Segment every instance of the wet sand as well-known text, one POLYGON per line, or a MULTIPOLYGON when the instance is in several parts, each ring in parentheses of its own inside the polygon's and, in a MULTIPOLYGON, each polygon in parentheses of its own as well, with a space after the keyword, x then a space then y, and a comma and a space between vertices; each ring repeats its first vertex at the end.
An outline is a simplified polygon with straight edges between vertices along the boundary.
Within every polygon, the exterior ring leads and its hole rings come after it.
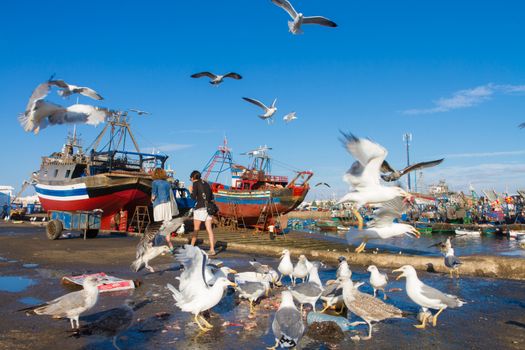
MULTIPOLYGON (((101 294, 98 304, 79 319, 82 325, 94 320, 99 312, 120 305, 127 297, 137 301, 152 300, 149 304, 138 310, 133 326, 119 338, 119 346, 124 349, 262 349, 275 343, 270 326, 274 311, 270 309, 274 300, 264 302, 257 306, 257 319, 248 319, 248 303, 239 303, 230 291, 218 306, 211 311, 211 322, 216 328, 205 334, 200 333, 191 316, 178 310, 165 286, 168 282, 173 284, 180 273, 172 256, 162 256, 151 264, 159 272, 151 273, 144 271, 134 274, 128 268, 134 257, 137 238, 109 235, 86 241, 75 238, 51 241, 46 238, 43 228, 0 224, 0 277, 17 277, 4 282, 0 281, 0 349, 112 349, 111 340, 99 337, 72 338, 68 331, 70 326, 68 320, 54 320, 46 316, 27 316, 17 310, 39 302, 52 299, 73 290, 60 284, 60 278, 65 275, 101 271, 123 278, 139 279, 144 283, 136 290, 101 294), (227 321, 235 325, 224 325, 227 321)), ((404 319, 389 321, 375 325, 372 340, 355 342, 349 336, 366 332, 367 328, 362 326, 346 334, 345 339, 336 344, 320 343, 305 336, 300 343, 300 349, 389 349, 394 348, 475 349, 494 348, 523 349, 525 345, 525 282, 498 279, 462 277, 459 282, 441 274, 419 273, 421 280, 443 291, 460 296, 467 303, 463 308, 443 311, 437 327, 419 331, 412 326, 417 323, 413 314, 404 319)), ((278 259, 226 251, 217 256, 227 265, 239 271, 249 270, 248 260, 253 258, 276 267, 278 259)), ((410 301, 403 291, 389 293, 389 302, 408 312, 417 313, 417 306, 410 301)), ((365 266, 352 266, 354 280, 368 280, 365 266)), ((334 266, 321 269, 321 277, 324 282, 336 275, 334 266)), ((405 288, 403 280, 391 282, 388 288, 405 288)), ((363 286, 362 291, 370 291, 369 286, 363 286)), ((280 291, 273 291, 275 299, 280 291)))

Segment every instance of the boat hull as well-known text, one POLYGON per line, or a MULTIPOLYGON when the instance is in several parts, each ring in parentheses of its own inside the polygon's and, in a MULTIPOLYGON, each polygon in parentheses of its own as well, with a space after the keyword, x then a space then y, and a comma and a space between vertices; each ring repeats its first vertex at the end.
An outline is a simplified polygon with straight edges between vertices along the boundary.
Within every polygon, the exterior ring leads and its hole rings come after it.
POLYGON ((239 224, 249 227, 256 225, 262 211, 266 208, 269 218, 288 213, 301 204, 309 190, 309 186, 296 186, 267 190, 261 190, 249 191, 228 189, 221 185, 214 184, 213 189, 215 201, 219 209, 219 215, 227 217, 237 217, 239 224))
POLYGON ((77 178, 70 181, 42 182, 36 184, 35 189, 43 208, 47 211, 52 210, 60 210, 69 211, 84 210, 88 211, 99 209, 103 211, 101 225, 101 229, 106 230, 111 229, 111 221, 116 213, 126 209, 131 215, 137 205, 149 205, 151 192, 151 179, 146 177, 137 176, 106 174, 99 175, 77 178))

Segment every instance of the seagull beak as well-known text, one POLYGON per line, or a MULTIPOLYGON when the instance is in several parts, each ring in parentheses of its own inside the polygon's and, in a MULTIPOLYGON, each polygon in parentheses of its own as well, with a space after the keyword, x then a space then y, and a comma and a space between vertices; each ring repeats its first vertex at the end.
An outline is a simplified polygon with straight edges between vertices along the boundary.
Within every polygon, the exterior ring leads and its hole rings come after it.
POLYGON ((419 239, 421 235, 421 234, 418 230, 414 228, 412 232, 411 232, 414 237, 419 239))
POLYGON ((398 280, 403 277, 404 277, 404 271, 401 269, 395 269, 397 270, 393 270, 392 273, 401 273, 400 275, 396 277, 396 280, 398 280))

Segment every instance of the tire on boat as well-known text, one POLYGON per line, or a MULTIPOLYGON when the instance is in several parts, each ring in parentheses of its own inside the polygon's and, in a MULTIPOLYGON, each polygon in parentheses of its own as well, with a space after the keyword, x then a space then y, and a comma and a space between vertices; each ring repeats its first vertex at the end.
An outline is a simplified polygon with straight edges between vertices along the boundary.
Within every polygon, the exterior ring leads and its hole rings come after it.
POLYGON ((57 220, 52 220, 47 223, 46 228, 46 234, 48 239, 53 240, 59 239, 63 230, 63 225, 61 221, 57 220))
POLYGON ((86 231, 86 238, 96 238, 99 232, 99 230, 97 229, 89 229, 87 230, 86 231))

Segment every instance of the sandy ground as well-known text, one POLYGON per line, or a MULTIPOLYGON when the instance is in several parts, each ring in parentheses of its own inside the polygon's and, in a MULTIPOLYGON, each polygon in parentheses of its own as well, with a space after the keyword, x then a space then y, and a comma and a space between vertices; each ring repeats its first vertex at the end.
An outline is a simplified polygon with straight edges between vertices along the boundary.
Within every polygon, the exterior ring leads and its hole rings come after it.
MULTIPOLYGON (((83 325, 96 319, 100 312, 119 305, 127 298, 137 301, 149 300, 148 304, 137 311, 134 325, 118 339, 121 349, 261 349, 274 344, 270 325, 279 294, 278 290, 272 292, 272 297, 259 305, 256 319, 248 319, 248 303, 237 301, 232 290, 228 292, 220 304, 212 310, 210 321, 216 327, 210 332, 203 335, 192 321, 191 316, 178 310, 165 286, 168 282, 173 283, 180 272, 171 256, 160 257, 152 264, 158 272, 152 273, 142 271, 136 274, 128 270, 138 239, 107 234, 87 242, 77 238, 48 241, 42 228, 0 224, 0 277, 12 276, 21 279, 12 283, 0 282, 0 349, 112 349, 111 340, 101 337, 70 337, 68 320, 54 320, 46 316, 27 316, 17 310, 39 302, 52 299, 73 290, 60 284, 60 278, 65 275, 101 271, 123 278, 139 279, 143 284, 135 290, 102 294, 97 305, 79 319, 83 325), (5 290, 18 287, 18 292, 5 290)), ((412 326, 417 323, 413 315, 403 319, 386 321, 375 326, 372 340, 355 342, 349 336, 366 332, 366 327, 360 327, 346 334, 343 340, 326 343, 304 336, 299 345, 300 349, 389 349, 393 348, 476 349, 495 348, 525 349, 525 282, 474 278, 463 278, 457 281, 440 274, 419 274, 423 281, 448 293, 459 295, 467 304, 459 309, 445 311, 440 318, 437 327, 419 331, 412 326)), ((227 265, 241 272, 250 269, 247 261, 253 258, 276 267, 277 259, 223 251, 218 257, 227 265)), ((403 290, 389 293, 389 302, 408 312, 417 313, 417 306, 410 301, 403 290)), ((368 280, 368 275, 364 266, 353 266, 353 280, 368 280)), ((324 281, 335 276, 335 267, 326 267, 320 273, 324 281)), ((404 281, 393 281, 388 288, 404 288, 404 281)), ((362 291, 369 292, 369 286, 363 286, 362 291)))

